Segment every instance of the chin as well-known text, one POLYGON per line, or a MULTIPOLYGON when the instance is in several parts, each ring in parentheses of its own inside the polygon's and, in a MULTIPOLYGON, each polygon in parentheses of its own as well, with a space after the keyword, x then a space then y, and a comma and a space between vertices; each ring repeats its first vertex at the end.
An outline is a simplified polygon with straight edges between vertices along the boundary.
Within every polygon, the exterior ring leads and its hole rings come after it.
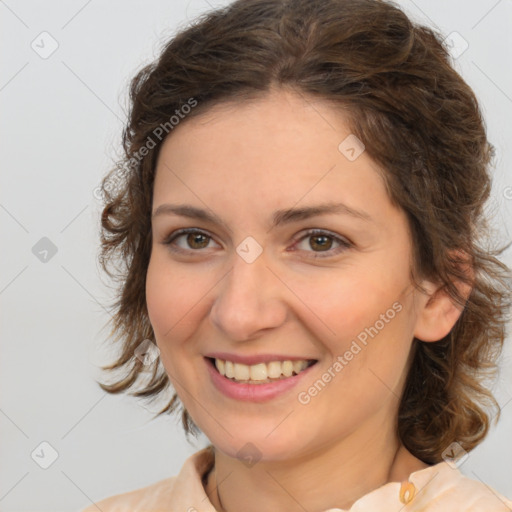
POLYGON ((259 435, 255 433, 251 436, 251 432, 247 432, 243 437, 230 437, 228 434, 221 439, 210 439, 215 448, 226 455, 246 462, 249 467, 261 460, 270 461, 280 461, 289 459, 293 451, 294 447, 303 445, 303 442, 295 441, 288 436, 271 435, 267 437, 267 433, 259 435))

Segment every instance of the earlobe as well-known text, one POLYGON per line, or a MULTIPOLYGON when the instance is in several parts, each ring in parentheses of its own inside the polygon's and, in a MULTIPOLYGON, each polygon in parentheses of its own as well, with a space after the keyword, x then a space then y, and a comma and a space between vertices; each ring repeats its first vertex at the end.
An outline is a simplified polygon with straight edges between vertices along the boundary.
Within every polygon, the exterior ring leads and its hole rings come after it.
MULTIPOLYGON (((419 310, 414 333, 414 337, 422 341, 429 342, 433 342, 441 340, 450 332, 462 313, 464 307, 456 302, 446 290, 446 287, 440 283, 436 284, 430 281, 426 281, 422 284, 429 293, 421 296, 420 312, 419 310)), ((461 281, 456 281, 455 284, 461 296, 467 300, 472 290, 471 286, 461 281)), ((472 267, 466 262, 463 266, 464 273, 473 280, 474 275, 472 267)), ((456 256, 461 256, 461 252, 456 250, 456 256)))

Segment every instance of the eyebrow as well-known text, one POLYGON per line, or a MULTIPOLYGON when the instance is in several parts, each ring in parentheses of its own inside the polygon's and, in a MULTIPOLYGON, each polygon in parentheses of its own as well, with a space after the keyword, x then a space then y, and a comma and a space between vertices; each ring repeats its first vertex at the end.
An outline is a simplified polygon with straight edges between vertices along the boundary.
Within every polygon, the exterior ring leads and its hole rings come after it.
MULTIPOLYGON (((271 229, 280 225, 296 222, 316 216, 324 214, 339 214, 348 215, 369 222, 373 221, 369 214, 363 211, 352 208, 342 203, 326 203, 305 207, 284 209, 276 210, 272 216, 271 229)), ((222 219, 210 210, 210 211, 189 205, 182 205, 162 204, 156 208, 152 215, 152 219, 160 215, 171 215, 171 214, 218 224, 222 226, 230 233, 231 230, 222 219)))

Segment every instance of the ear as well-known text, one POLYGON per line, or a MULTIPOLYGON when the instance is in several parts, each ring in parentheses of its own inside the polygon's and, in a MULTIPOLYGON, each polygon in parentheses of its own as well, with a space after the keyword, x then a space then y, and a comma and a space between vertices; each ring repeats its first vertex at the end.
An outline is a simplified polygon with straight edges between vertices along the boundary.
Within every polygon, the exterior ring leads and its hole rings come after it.
MULTIPOLYGON (((422 341, 429 342, 439 341, 449 333, 462 313, 464 307, 456 303, 450 296, 443 287, 441 283, 436 283, 426 280, 421 283, 429 293, 422 294, 418 302, 418 315, 413 336, 422 341)), ((459 250, 455 250, 450 252, 452 258, 458 262, 458 266, 463 273, 473 281, 474 277, 473 269, 466 254, 459 250)), ((473 288, 459 280, 453 282, 463 298, 467 300, 473 288)))

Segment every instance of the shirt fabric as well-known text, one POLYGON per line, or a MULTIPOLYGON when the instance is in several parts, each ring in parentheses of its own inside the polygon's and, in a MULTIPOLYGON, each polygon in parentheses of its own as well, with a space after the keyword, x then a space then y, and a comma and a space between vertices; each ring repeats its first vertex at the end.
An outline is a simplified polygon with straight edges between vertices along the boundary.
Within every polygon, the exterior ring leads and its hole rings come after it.
MULTIPOLYGON (((482 482, 465 477, 457 468, 442 462, 427 468, 411 473, 407 482, 390 482, 372 491, 358 499, 349 510, 338 508, 331 508, 321 512, 512 512, 512 502, 482 482)), ((214 455, 211 445, 187 457, 178 475, 161 480, 148 486, 125 493, 112 496, 86 508, 82 512, 217 512, 206 495, 202 480, 204 475, 214 466, 214 455)))

